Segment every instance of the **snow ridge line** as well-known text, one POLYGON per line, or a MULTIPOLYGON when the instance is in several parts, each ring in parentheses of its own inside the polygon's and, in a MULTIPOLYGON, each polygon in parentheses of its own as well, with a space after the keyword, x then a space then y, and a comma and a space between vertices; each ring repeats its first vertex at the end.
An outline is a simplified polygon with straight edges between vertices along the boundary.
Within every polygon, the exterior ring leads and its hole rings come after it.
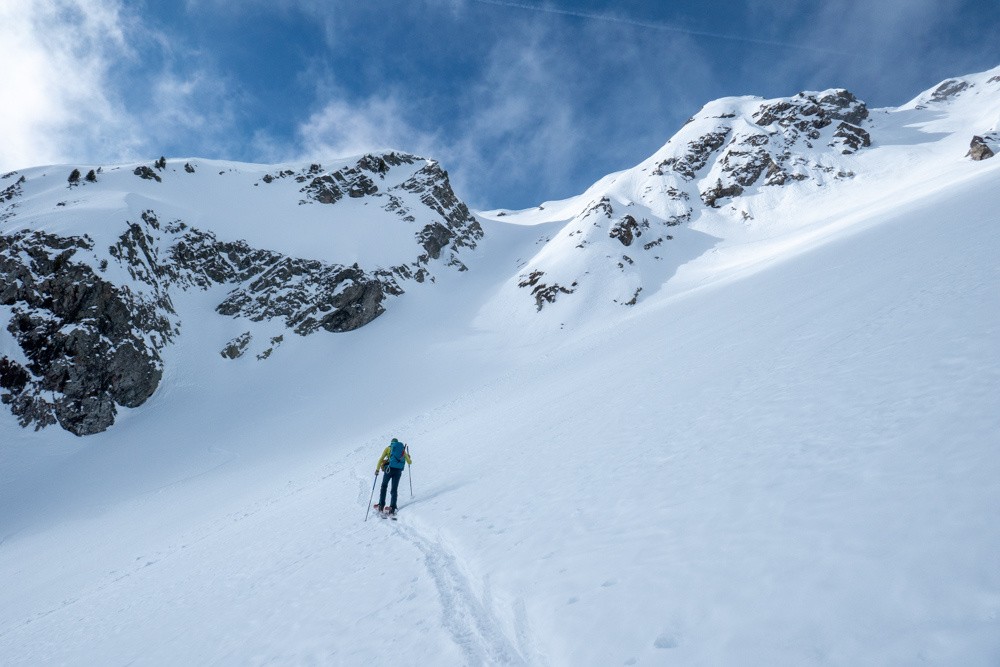
POLYGON ((455 554, 439 541, 434 543, 423 537, 415 530, 404 525, 398 525, 398 532, 424 555, 424 563, 439 594, 443 617, 443 624, 465 656, 466 664, 473 665, 495 664, 526 665, 527 661, 503 631, 500 620, 490 608, 474 591, 471 583, 459 568, 455 554))

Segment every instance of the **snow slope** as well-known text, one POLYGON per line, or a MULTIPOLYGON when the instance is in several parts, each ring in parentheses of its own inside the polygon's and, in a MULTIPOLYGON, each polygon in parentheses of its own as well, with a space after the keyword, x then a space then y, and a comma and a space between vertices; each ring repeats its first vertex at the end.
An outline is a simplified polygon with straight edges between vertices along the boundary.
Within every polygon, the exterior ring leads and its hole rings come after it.
POLYGON ((538 311, 509 282, 566 220, 482 221, 486 233, 465 274, 444 272, 434 282, 415 285, 381 317, 353 333, 291 337, 269 361, 220 359, 216 344, 234 324, 212 313, 218 295, 188 291, 174 303, 186 328, 165 352, 163 386, 141 409, 123 410, 114 428, 82 440, 54 428, 35 435, 0 416, 0 574, 0 661, 4 664, 516 664, 549 665, 676 664, 996 665, 1000 653, 1000 289, 999 161, 964 161, 970 125, 953 114, 901 108, 888 128, 906 140, 873 147, 870 167, 828 191, 804 190, 752 225, 734 228, 712 211, 690 222, 689 255, 633 308, 608 309, 604 294, 578 294, 538 311), (376 457, 393 435, 411 444, 414 462, 401 486, 400 521, 364 520, 376 457))

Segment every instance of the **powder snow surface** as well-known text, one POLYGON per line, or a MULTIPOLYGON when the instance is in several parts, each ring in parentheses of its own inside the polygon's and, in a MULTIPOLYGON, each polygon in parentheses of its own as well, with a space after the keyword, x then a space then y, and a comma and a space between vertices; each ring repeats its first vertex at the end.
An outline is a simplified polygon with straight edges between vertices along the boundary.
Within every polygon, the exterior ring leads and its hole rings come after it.
POLYGON ((112 430, 83 440, 51 428, 39 434, 20 430, 9 413, 0 412, 0 663, 5 665, 246 664, 817 665, 998 665, 1000 656, 1000 160, 977 163, 960 159, 968 134, 897 122, 907 140, 857 157, 858 178, 822 193, 805 189, 746 229, 733 231, 706 214, 690 226, 717 240, 666 275, 662 289, 611 317, 601 303, 548 307, 538 314, 526 292, 509 291, 510 277, 554 219, 491 221, 467 274, 443 274, 435 284, 414 285, 375 322, 351 334, 292 336, 265 362, 221 359, 220 344, 247 325, 214 314, 218 294, 190 293, 175 301, 184 326, 177 345, 167 349, 164 383, 145 406, 122 414, 112 430), (414 461, 401 482, 399 522, 366 515, 377 457, 392 436, 409 443, 414 461), (907 155, 913 165, 888 178, 907 155))

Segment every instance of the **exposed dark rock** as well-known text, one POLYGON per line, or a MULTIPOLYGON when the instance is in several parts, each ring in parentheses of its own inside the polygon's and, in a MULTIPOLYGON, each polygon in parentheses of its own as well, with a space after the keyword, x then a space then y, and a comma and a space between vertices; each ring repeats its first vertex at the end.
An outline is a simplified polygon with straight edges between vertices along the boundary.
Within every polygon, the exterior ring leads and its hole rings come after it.
POLYGON ((669 158, 660 163, 652 173, 656 175, 663 175, 669 169, 679 174, 687 180, 693 180, 698 172, 707 164, 712 154, 723 146, 730 132, 730 128, 720 128, 715 131, 704 135, 699 140, 689 143, 687 152, 683 156, 669 158))
MULTIPOLYGON (((457 252, 463 248, 474 249, 484 233, 480 224, 471 213, 465 203, 458 199, 451 186, 447 172, 442 169, 437 162, 429 162, 411 177, 397 187, 402 190, 419 195, 421 203, 441 216, 441 223, 453 235, 449 241, 451 254, 448 264, 465 269, 457 257, 457 252)), ((403 211, 397 211, 398 215, 404 215, 403 211)))
POLYGON ((150 210, 130 224, 109 252, 145 291, 115 286, 98 277, 88 265, 74 261, 75 252, 93 250, 87 238, 64 238, 27 231, 0 237, 0 303, 14 307, 9 329, 31 363, 26 369, 7 359, 0 367, 6 402, 23 425, 44 426, 56 422, 79 436, 103 431, 113 423, 117 405, 135 408, 151 396, 162 376, 161 350, 179 331, 169 294, 171 286, 206 288, 214 284, 237 284, 218 310, 222 314, 243 316, 253 320, 279 318, 303 336, 319 329, 350 332, 384 313, 384 297, 402 292, 389 273, 370 275, 359 269, 285 257, 275 252, 255 250, 243 242, 225 243, 180 222, 163 225, 150 210))
MULTIPOLYGON (((613 225, 610 231, 610 237, 618 239, 623 245, 627 247, 631 245, 634 239, 640 237, 642 234, 641 224, 631 215, 627 215, 613 225)), ((645 225, 648 227, 648 220, 645 225)))
POLYGON ((950 79, 942 83, 932 92, 931 99, 932 102, 944 102, 971 87, 969 83, 965 81, 957 79, 950 79))
POLYGON ((68 182, 72 185, 78 183, 81 176, 79 169, 73 169, 68 178, 68 182))
POLYGON ((234 338, 224 347, 220 354, 225 358, 232 359, 236 359, 242 356, 252 341, 252 336, 250 332, 246 332, 234 338))
MULTIPOLYGON (((325 204, 335 204, 346 195, 352 198, 359 198, 379 193, 378 185, 364 172, 368 171, 382 177, 391 167, 384 157, 365 155, 355 166, 320 175, 321 166, 317 164, 311 165, 307 175, 312 177, 310 183, 300 190, 310 199, 325 204)), ((397 156, 392 162, 401 161, 397 156)), ((265 182, 270 182, 265 176, 265 182)))
MULTIPOLYGON (((854 125, 842 121, 833 137, 841 139, 840 145, 842 154, 850 154, 862 148, 871 146, 871 138, 868 132, 854 125)), ((832 143, 831 146, 837 146, 837 143, 832 143)))
POLYGON ((309 197, 323 204, 334 204, 343 198, 344 194, 343 190, 338 186, 334 178, 328 174, 323 176, 314 178, 309 185, 300 191, 307 193, 309 197))
POLYGON ((0 202, 7 202, 12 200, 23 193, 22 185, 26 182, 26 178, 22 174, 16 182, 8 186, 2 190, 0 190, 0 202))
MULTIPOLYGON (((231 290, 216 310, 221 314, 258 321, 278 319, 298 334, 307 335, 321 329, 333 332, 353 331, 383 314, 387 297, 403 294, 398 279, 434 280, 427 263, 439 259, 448 266, 466 270, 457 256, 461 248, 475 248, 483 229, 452 190, 446 172, 430 161, 405 181, 382 193, 377 185, 392 167, 424 161, 402 153, 364 156, 356 165, 326 175, 318 163, 299 173, 285 170, 268 178, 304 177, 306 195, 316 202, 325 198, 320 184, 343 196, 370 197, 407 225, 417 219, 398 194, 415 192, 432 213, 432 221, 413 233, 423 252, 408 264, 367 272, 357 265, 346 266, 296 258, 252 247, 244 241, 223 241, 180 220, 163 223, 152 210, 143 212, 137 220, 129 221, 113 246, 96 250, 90 238, 62 237, 27 230, 0 236, 0 305, 10 306, 11 317, 7 327, 22 350, 26 363, 0 357, 0 397, 21 423, 39 428, 56 423, 82 436, 107 429, 114 421, 118 406, 135 407, 149 399, 161 380, 163 363, 159 354, 181 330, 170 296, 177 290, 205 289, 224 284, 231 290), (117 286, 99 276, 106 273, 110 262, 117 262, 132 280, 117 286)), ((0 190, 0 203, 19 197, 24 177, 0 190)), ((248 345, 236 340, 222 352, 226 356, 244 353, 248 345)), ((160 181, 156 171, 142 165, 133 172, 140 177, 160 181)), ((284 338, 276 336, 258 358, 267 358, 284 338)), ((166 168, 162 158, 156 168, 166 168)), ((11 215, 15 203, 3 215, 11 215)))
POLYGON ((143 179, 148 180, 154 180, 158 182, 162 180, 159 175, 154 172, 151 168, 143 164, 142 166, 136 167, 133 173, 143 179))
POLYGON ((793 98, 762 106, 754 116, 755 121, 758 125, 766 127, 775 124, 785 128, 794 128, 812 138, 819 137, 814 131, 822 129, 830 125, 833 121, 838 120, 853 124, 859 124, 868 117, 869 112, 865 104, 848 91, 840 89, 819 98, 802 93, 793 98))
POLYGON ((434 259, 439 259, 442 249, 446 248, 455 235, 446 227, 440 223, 435 222, 428 225, 421 231, 418 237, 421 245, 426 251, 429 256, 434 259))
MULTIPOLYGON (((57 421, 66 429, 80 436, 103 431, 113 422, 117 404, 131 407, 141 404, 153 393, 162 373, 162 363, 153 340, 164 342, 171 332, 160 333, 155 330, 164 320, 150 315, 156 307, 127 288, 118 288, 97 276, 89 265, 74 260, 76 252, 92 250, 92 243, 87 238, 59 237, 35 231, 24 231, 0 237, 0 303, 12 306, 13 317, 7 327, 30 362, 25 369, 31 376, 23 385, 3 398, 24 426, 35 423, 37 428, 57 421)), ((6 384, 21 385, 12 381, 9 363, 6 384)), ((24 379, 17 372, 13 379, 24 379)))
POLYGON ((254 321, 283 317, 286 325, 300 335, 307 335, 321 328, 333 332, 351 331, 367 324, 384 312, 382 302, 387 294, 398 294, 402 292, 389 275, 368 275, 356 265, 349 267, 327 265, 317 261, 284 257, 273 264, 252 281, 233 290, 216 309, 220 314, 246 317, 254 321))
POLYGON ((869 115, 868 107, 847 90, 835 90, 820 96, 802 93, 793 98, 761 105, 753 117, 758 125, 768 129, 768 134, 752 134, 729 143, 718 160, 722 173, 715 187, 702 193, 702 200, 713 206, 718 198, 741 195, 743 189, 763 180, 764 185, 779 185, 808 178, 808 172, 824 173, 829 168, 798 156, 797 145, 812 148, 813 144, 834 121, 839 122, 830 145, 841 149, 841 153, 848 154, 871 145, 870 135, 859 126, 869 115))
POLYGON ((18 394, 22 392, 30 379, 29 373, 19 364, 5 356, 0 358, 0 388, 8 390, 14 394, 18 394))
POLYGON ((783 173, 768 151, 760 149, 768 144, 768 138, 763 135, 752 135, 741 143, 741 148, 731 147, 726 151, 720 162, 723 172, 728 173, 734 182, 741 186, 749 186, 756 182, 763 173, 767 172, 769 179, 783 173))
POLYGON ((550 285, 540 282, 545 272, 537 270, 532 272, 527 276, 522 276, 518 286, 522 288, 531 287, 531 292, 535 298, 537 311, 541 311, 545 303, 554 304, 558 294, 572 294, 575 290, 577 283, 575 280, 569 288, 560 285, 556 283, 550 285))
POLYGON ((980 161, 994 157, 994 152, 987 144, 983 137, 979 136, 974 136, 970 145, 970 149, 965 157, 969 157, 973 160, 980 161))
POLYGON ((602 197, 600 201, 591 205, 588 209, 585 210, 581 217, 587 217, 592 213, 599 212, 609 219, 613 216, 613 210, 609 197, 602 197))
POLYGON ((817 102, 827 116, 834 120, 839 120, 857 126, 869 117, 869 111, 865 103, 859 100, 847 90, 840 89, 818 98, 817 102))
POLYGON ((284 339, 283 334, 270 338, 271 347, 269 347, 261 353, 257 355, 257 360, 264 360, 270 357, 276 348, 280 346, 284 339))
POLYGON ((721 179, 718 179, 716 185, 706 191, 701 193, 701 198, 706 205, 714 208, 718 208, 717 202, 719 199, 735 197, 743 193, 744 189, 738 184, 733 184, 726 186, 722 184, 721 179))
POLYGON ((195 168, 189 163, 185 163, 184 168, 186 173, 195 173, 195 168))

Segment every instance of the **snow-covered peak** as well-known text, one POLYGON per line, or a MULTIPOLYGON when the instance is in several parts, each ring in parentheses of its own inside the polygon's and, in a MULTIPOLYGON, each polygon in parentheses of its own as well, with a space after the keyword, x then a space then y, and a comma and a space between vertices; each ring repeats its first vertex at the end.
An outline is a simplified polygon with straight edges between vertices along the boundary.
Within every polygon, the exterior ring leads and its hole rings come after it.
POLYGON ((907 103, 898 108, 902 110, 925 108, 932 105, 940 107, 958 104, 970 104, 974 105, 996 103, 1000 98, 1000 66, 984 72, 947 79, 921 93, 907 103))
POLYGON ((873 110, 845 88, 808 91, 784 98, 728 97, 709 102, 655 153, 635 167, 604 177, 579 196, 519 212, 489 211, 482 218, 519 224, 550 224, 560 229, 544 233, 547 241, 507 286, 513 292, 526 292, 525 307, 540 311, 561 301, 561 314, 551 319, 561 325, 575 313, 597 313, 622 305, 633 305, 660 288, 677 269, 723 239, 738 237, 745 240, 793 231, 823 218, 846 198, 859 197, 870 188, 884 196, 910 184, 898 174, 900 165, 919 161, 911 175, 916 182, 942 170, 962 169, 969 156, 987 155, 999 148, 1000 69, 947 81, 902 108, 873 110))
POLYGON ((154 393, 164 373, 163 351, 181 335, 186 317, 175 305, 184 291, 206 291, 216 313, 238 323, 227 339, 208 341, 228 360, 250 355, 266 361, 288 335, 353 331, 381 316, 390 298, 402 295, 412 283, 433 282, 441 272, 466 271, 463 260, 483 236, 482 228, 452 190, 447 174, 437 162, 402 153, 389 152, 318 163, 273 166, 195 159, 108 166, 47 166, 0 176, 0 303, 6 332, 0 342, 0 389, 22 426, 58 424, 79 435, 102 431, 114 422, 117 406, 137 407, 154 393))

